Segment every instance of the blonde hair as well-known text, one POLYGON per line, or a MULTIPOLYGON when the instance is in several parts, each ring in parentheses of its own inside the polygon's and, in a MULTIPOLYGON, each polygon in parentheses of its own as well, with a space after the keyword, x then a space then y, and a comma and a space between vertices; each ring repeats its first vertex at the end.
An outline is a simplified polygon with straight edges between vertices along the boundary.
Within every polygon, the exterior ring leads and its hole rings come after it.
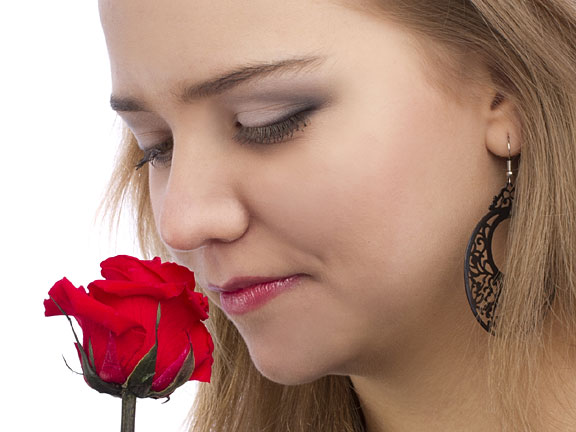
MULTIPOLYGON (((345 2, 349 6, 393 19, 436 43, 435 57, 429 56, 435 65, 462 76, 462 60, 470 53, 479 57, 490 72, 494 88, 514 103, 521 123, 522 141, 521 161, 516 180, 516 197, 508 237, 505 280, 499 303, 498 337, 491 338, 489 377, 493 394, 489 395, 502 419, 502 431, 536 431, 547 420, 539 410, 537 389, 543 384, 541 370, 546 368, 547 349, 554 337, 563 340, 567 347, 574 345, 576 333, 576 3, 572 0, 537 0, 510 2, 498 0, 432 0, 374 1, 345 2), (555 300, 550 304, 551 292, 555 300)), ((191 430, 198 432, 221 432, 286 431, 297 432, 328 431, 357 432, 365 430, 362 413, 350 379, 344 376, 327 376, 312 383, 298 386, 285 386, 271 382, 257 371, 236 328, 212 302, 208 326, 215 343, 214 361, 211 384, 201 383, 191 415, 191 430)), ((107 205, 117 217, 123 205, 128 204, 137 223, 140 246, 145 256, 159 255, 171 259, 156 233, 147 187, 148 173, 146 166, 136 172, 133 168, 141 154, 131 133, 126 128, 117 167, 110 184, 107 205)), ((550 373, 549 384, 555 380, 550 373)))

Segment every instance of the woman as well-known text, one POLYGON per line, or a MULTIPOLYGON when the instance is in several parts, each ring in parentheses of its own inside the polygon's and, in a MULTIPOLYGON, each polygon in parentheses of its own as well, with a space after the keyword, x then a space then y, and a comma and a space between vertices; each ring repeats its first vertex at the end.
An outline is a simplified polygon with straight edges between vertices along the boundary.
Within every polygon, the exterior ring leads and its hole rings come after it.
POLYGON ((112 207, 117 209, 125 197, 132 201, 144 253, 171 258, 195 271, 198 287, 211 299, 211 329, 216 345, 212 383, 201 386, 193 413, 191 431, 576 431, 576 374, 573 354, 576 294, 576 7, 573 0, 365 1, 309 0, 269 1, 100 0, 100 12, 110 56, 113 81, 112 106, 126 122, 126 137, 110 194, 112 207))

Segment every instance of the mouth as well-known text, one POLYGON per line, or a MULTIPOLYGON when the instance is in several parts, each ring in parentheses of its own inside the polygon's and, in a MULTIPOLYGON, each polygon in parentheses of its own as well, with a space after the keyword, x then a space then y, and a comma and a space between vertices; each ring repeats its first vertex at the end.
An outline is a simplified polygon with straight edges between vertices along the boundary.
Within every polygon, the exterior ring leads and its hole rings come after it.
POLYGON ((297 274, 285 278, 265 281, 248 285, 243 280, 244 286, 240 288, 240 284, 225 285, 221 288, 217 290, 210 288, 220 293, 220 305, 225 312, 230 315, 241 315, 259 308, 277 296, 300 284, 302 280, 303 275, 297 274), (225 286, 230 290, 224 290, 225 286))
POLYGON ((212 291, 220 293, 223 292, 232 292, 237 291, 244 288, 252 287, 256 285, 261 284, 282 280, 295 275, 289 276, 273 276, 269 277, 257 276, 241 276, 232 278, 224 284, 220 286, 214 284, 208 283, 207 288, 212 291))

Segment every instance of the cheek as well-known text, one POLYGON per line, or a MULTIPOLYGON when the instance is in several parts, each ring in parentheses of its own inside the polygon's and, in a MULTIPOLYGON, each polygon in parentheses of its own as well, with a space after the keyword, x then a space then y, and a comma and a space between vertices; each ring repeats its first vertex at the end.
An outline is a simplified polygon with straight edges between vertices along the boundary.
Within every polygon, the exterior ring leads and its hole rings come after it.
MULTIPOLYGON (((282 231, 282 236, 336 266, 364 259, 372 246, 372 260, 385 257, 395 268, 410 255, 407 250, 420 249, 441 240, 465 214, 466 210, 460 203, 466 200, 471 183, 470 166, 478 155, 469 143, 478 141, 479 132, 472 128, 454 127, 467 121, 451 119, 453 112, 431 95, 427 101, 421 94, 417 102, 409 98, 407 103, 376 107, 370 112, 357 108, 363 114, 357 118, 337 114, 326 122, 331 125, 354 124, 354 128, 340 128, 331 133, 323 133, 316 140, 298 144, 293 157, 283 161, 281 170, 262 171, 259 180, 250 184, 253 196, 262 199, 253 206, 264 221, 275 221, 277 229, 282 231)), ((322 124, 319 129, 330 129, 322 124)))
POLYGON ((356 316, 348 325, 357 325, 356 334, 367 334, 368 321, 383 320, 382 324, 418 322, 417 316, 423 316, 442 302, 447 290, 460 283, 466 242, 478 214, 478 205, 471 196, 479 177, 485 176, 488 159, 482 143, 481 123, 475 120, 475 113, 446 103, 434 92, 415 89, 415 95, 404 95, 404 103, 372 105, 372 110, 347 108, 347 117, 329 119, 330 124, 355 125, 351 128, 342 128, 302 145, 302 151, 279 172, 271 173, 265 182, 254 183, 255 196, 266 197, 268 201, 256 206, 263 220, 273 223, 283 241, 319 260, 321 266, 317 275, 326 282, 313 293, 314 300, 326 306, 326 322, 332 322, 353 310, 366 312, 366 322, 356 316), (349 112, 363 113, 356 118, 350 118, 349 112))

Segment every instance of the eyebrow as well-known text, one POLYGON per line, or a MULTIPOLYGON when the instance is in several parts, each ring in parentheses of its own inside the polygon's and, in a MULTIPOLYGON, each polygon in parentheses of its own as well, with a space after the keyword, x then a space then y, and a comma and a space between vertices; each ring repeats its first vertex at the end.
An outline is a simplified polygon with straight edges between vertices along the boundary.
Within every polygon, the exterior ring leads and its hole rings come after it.
MULTIPOLYGON (((196 84, 182 84, 174 94, 181 103, 190 103, 197 100, 218 95, 238 86, 249 82, 257 78, 273 75, 275 73, 300 72, 314 69, 324 62, 325 57, 317 56, 305 56, 307 57, 290 58, 275 62, 257 63, 253 63, 238 67, 215 78, 196 84)), ((130 112, 149 111, 143 102, 135 98, 118 96, 113 94, 110 98, 110 105, 113 110, 121 112, 130 112)))

